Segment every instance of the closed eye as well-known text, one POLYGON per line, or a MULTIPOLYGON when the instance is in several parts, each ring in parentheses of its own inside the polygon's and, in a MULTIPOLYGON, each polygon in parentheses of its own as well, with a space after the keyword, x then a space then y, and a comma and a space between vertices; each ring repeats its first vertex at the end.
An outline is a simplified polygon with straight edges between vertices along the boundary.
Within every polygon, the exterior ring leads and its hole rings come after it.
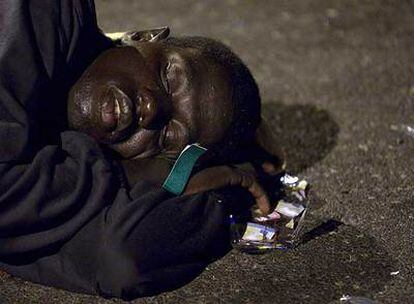
POLYGON ((160 73, 162 83, 165 90, 168 95, 172 94, 171 93, 171 89, 170 84, 168 80, 167 74, 168 74, 171 67, 171 63, 168 61, 166 65, 165 65, 160 73))

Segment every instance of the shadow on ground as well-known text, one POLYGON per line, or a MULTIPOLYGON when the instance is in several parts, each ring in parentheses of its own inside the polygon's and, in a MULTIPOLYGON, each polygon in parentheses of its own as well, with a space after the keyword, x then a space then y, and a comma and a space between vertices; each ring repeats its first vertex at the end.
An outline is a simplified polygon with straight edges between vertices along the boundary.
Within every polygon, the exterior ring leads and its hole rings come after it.
POLYGON ((263 115, 268 122, 279 144, 284 155, 288 171, 298 173, 311 166, 322 159, 335 147, 339 130, 339 127, 329 112, 313 105, 299 105, 301 104, 288 105, 277 102, 265 102, 262 109, 263 115))
POLYGON ((253 257, 249 256, 243 256, 239 253, 231 253, 233 261, 240 269, 244 269, 243 285, 250 288, 242 288, 238 294, 233 295, 229 302, 235 303, 244 299, 253 297, 251 293, 255 293, 256 298, 262 298, 264 303, 326 303, 337 300, 344 294, 372 296, 383 288, 392 278, 390 274, 394 269, 395 262, 377 243, 375 239, 354 227, 342 225, 332 221, 313 224, 320 228, 311 231, 308 239, 294 250, 284 253, 277 252, 273 254, 253 257), (376 280, 367 280, 374 276, 376 280), (267 300, 263 299, 263 295, 267 295, 267 300), (325 227, 329 230, 321 232, 325 227), (258 285, 256 289, 252 284, 258 285))

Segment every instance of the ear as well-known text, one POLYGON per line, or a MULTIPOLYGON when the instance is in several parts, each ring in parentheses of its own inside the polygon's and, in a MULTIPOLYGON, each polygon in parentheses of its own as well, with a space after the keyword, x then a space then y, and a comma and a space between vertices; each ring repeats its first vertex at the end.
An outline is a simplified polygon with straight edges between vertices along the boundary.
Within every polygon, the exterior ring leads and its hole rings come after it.
POLYGON ((267 121, 262 117, 260 124, 256 131, 255 138, 256 144, 262 149, 270 155, 270 159, 262 164, 264 171, 270 174, 276 174, 285 169, 284 153, 270 127, 267 121))
POLYGON ((122 44, 127 45, 133 45, 138 42, 157 42, 166 39, 169 35, 171 30, 167 27, 163 27, 161 28, 154 29, 139 31, 129 31, 124 34, 121 39, 122 44))

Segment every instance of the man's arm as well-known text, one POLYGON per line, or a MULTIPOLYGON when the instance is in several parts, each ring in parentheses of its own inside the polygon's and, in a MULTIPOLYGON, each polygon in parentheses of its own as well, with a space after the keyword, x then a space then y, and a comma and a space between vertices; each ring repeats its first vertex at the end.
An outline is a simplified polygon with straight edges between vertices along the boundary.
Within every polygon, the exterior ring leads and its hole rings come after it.
MULTIPOLYGON (((270 211, 270 205, 268 197, 258 178, 258 173, 250 163, 243 164, 223 166, 216 166, 205 168, 191 175, 184 191, 183 195, 189 195, 216 190, 220 190, 227 187, 240 187, 246 189, 252 196, 262 212, 265 214, 270 211)), ((172 168, 172 163, 160 158, 151 158, 147 159, 125 160, 122 163, 127 179, 130 185, 134 185, 137 181, 145 181, 157 187, 161 187, 170 172, 172 168)))

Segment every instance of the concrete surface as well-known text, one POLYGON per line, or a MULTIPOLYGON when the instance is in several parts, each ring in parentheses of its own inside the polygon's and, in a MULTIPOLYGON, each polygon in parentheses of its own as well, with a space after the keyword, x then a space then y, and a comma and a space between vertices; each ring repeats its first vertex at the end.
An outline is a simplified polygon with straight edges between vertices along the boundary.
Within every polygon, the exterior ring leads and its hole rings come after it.
MULTIPOLYGON (((409 133, 406 126, 414 126, 414 1, 322 0, 251 0, 171 1, 129 0, 107 1, 101 0, 97 2, 100 25, 107 31, 170 25, 173 33, 213 36, 229 44, 249 65, 261 88, 265 111, 287 152, 288 167, 312 181, 315 207, 308 219, 304 243, 292 252, 253 256, 245 255, 234 251, 210 267, 198 278, 184 288, 152 298, 140 299, 133 303, 337 303, 343 294, 368 297, 380 303, 414 303, 414 135, 409 133)), ((0 278, 0 303, 119 303, 102 299, 39 286, 2 274, 0 278)))

